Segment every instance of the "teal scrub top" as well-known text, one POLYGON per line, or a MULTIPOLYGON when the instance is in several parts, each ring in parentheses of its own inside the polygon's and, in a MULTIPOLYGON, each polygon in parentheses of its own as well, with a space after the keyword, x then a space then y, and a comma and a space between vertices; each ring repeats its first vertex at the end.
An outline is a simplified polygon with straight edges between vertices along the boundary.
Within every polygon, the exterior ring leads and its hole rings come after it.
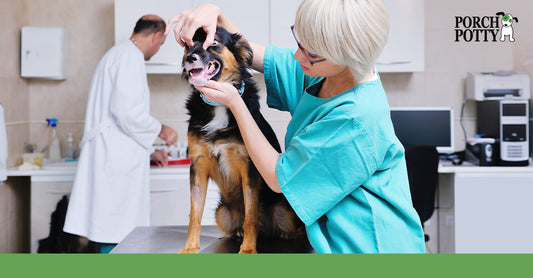
POLYGON ((292 118, 288 126, 285 141, 286 150, 277 161, 276 171, 281 190, 306 227, 307 237, 317 253, 425 253, 424 235, 419 218, 412 204, 403 147, 395 135, 385 92, 379 79, 362 83, 347 91, 327 99, 315 97, 324 79, 306 76, 297 61, 293 57, 295 50, 270 47, 266 49, 264 61, 264 76, 267 89, 267 103, 270 107, 290 112, 292 118))

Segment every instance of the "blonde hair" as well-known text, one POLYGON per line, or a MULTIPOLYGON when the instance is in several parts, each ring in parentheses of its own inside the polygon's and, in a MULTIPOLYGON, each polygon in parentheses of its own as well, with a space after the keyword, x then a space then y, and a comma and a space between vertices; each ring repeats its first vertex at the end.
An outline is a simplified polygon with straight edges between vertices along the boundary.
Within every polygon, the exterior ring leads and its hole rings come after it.
POLYGON ((302 46, 307 50, 323 57, 336 64, 348 66, 357 81, 361 80, 365 76, 372 70, 387 40, 389 30, 388 15, 383 0, 303 0, 297 11, 295 22, 295 28, 302 46))

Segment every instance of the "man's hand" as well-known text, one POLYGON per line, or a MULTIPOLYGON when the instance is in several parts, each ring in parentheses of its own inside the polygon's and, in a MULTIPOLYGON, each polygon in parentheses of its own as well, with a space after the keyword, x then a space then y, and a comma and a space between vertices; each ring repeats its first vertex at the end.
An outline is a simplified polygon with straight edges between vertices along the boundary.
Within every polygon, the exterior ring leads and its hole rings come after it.
POLYGON ((157 166, 162 167, 167 165, 168 163, 168 156, 166 152, 162 150, 156 150, 151 154, 150 158, 155 162, 157 166))
POLYGON ((175 143, 176 143, 178 137, 177 132, 173 129, 163 124, 160 132, 158 136, 160 138, 169 146, 175 143))

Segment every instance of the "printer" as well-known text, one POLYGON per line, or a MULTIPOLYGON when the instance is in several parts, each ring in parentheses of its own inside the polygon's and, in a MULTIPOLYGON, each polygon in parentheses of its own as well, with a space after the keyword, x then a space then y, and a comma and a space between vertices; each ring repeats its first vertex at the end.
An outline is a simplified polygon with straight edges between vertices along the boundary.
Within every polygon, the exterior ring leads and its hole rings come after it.
POLYGON ((498 71, 496 72, 489 72, 467 73, 467 99, 478 101, 494 100, 517 99, 527 100, 531 98, 530 76, 525 73, 518 73, 511 71, 498 71))
MULTIPOLYGON (((525 73, 519 73, 512 71, 499 71, 497 72, 488 72, 468 73, 467 78, 467 99, 475 100, 477 105, 477 133, 485 138, 494 138, 496 142, 493 147, 498 149, 493 154, 499 153, 499 157, 495 157, 495 161, 486 165, 519 166, 529 166, 529 100, 531 97, 531 83, 529 75, 525 73)), ((467 139, 467 151, 469 148, 467 139)))

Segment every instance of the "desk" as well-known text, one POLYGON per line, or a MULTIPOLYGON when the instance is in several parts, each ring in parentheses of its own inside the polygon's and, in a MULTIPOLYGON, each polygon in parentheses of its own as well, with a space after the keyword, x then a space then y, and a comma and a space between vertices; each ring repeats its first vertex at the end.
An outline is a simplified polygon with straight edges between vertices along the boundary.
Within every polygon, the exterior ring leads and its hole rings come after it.
POLYGON ((438 222, 439 253, 533 253, 533 192, 533 166, 523 167, 499 167, 489 166, 481 167, 467 164, 462 166, 454 166, 442 161, 439 167, 439 184, 437 200, 438 206, 437 214, 438 222))

